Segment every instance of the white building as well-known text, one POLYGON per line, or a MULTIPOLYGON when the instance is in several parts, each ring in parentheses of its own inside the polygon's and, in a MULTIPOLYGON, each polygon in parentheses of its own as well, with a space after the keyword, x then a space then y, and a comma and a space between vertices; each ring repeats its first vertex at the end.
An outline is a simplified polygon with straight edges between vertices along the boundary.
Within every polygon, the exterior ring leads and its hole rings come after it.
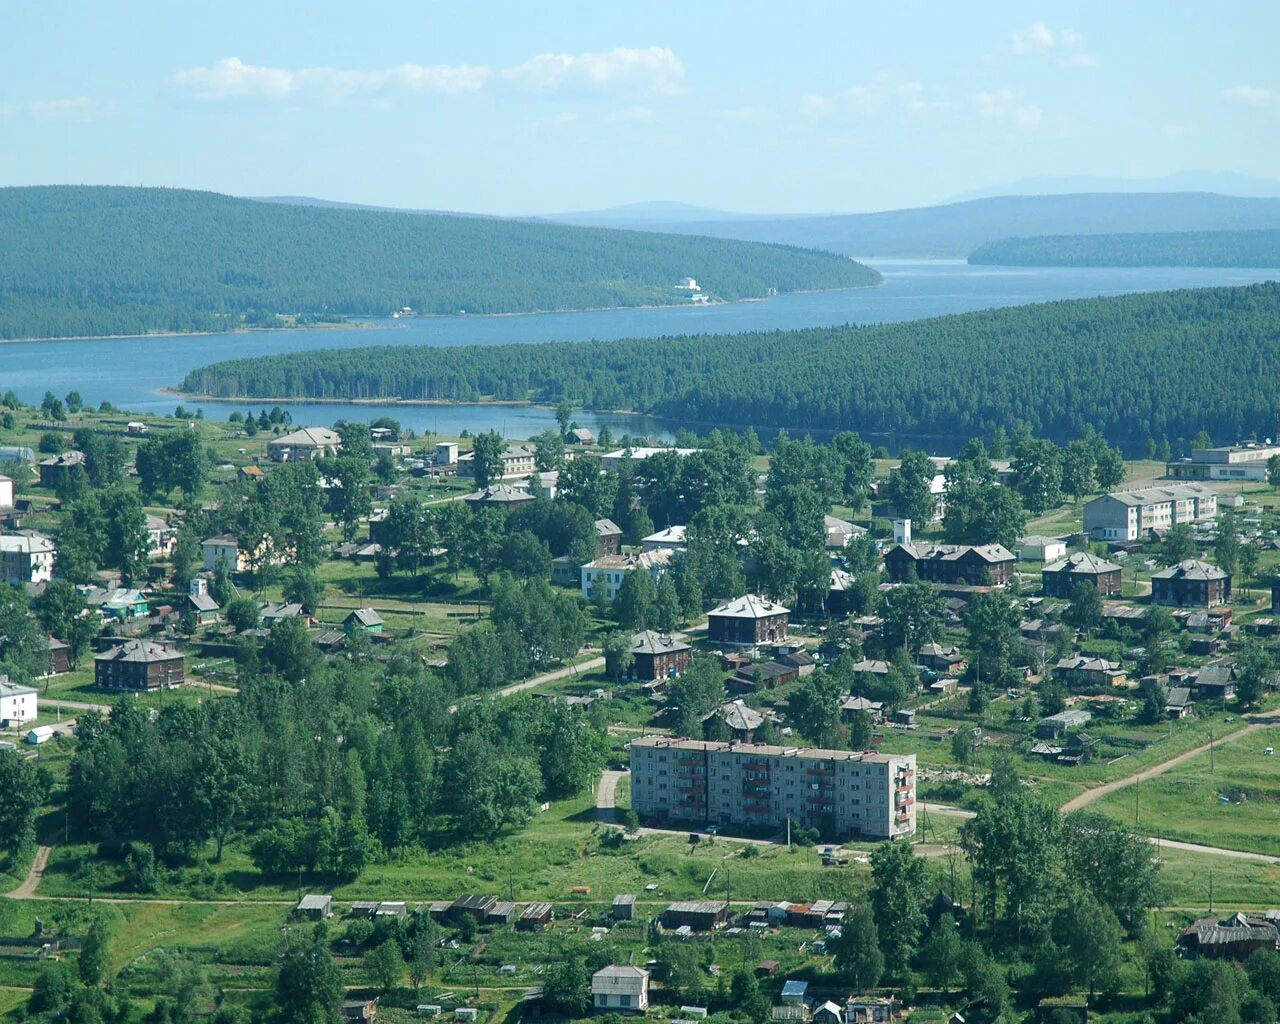
POLYGON ((243 571, 246 565, 245 556, 241 554, 238 538, 232 535, 219 535, 202 541, 203 569, 209 572, 215 571, 221 566, 228 572, 243 571))
POLYGON ((12 479, 4 475, 0 475, 0 510, 10 509, 14 507, 14 483, 12 479))
POLYGON ((33 720, 37 717, 37 691, 32 688, 19 685, 10 681, 8 676, 0 676, 0 724, 7 728, 33 720))
POLYGON ((55 551, 54 543, 47 538, 33 533, 0 536, 0 579, 11 585, 48 582, 53 578, 55 551))
POLYGON ((617 470, 629 454, 633 462, 643 461, 657 454, 665 452, 673 452, 682 457, 693 454, 701 449, 665 447, 635 447, 628 449, 620 449, 604 454, 600 458, 602 468, 613 471, 617 470))
POLYGON ((592 978, 592 1009, 626 1012, 642 1013, 647 1010, 649 1003, 649 972, 643 968, 626 965, 610 965, 596 972, 592 978))
POLYGON ((1193 449, 1190 458, 1166 464, 1166 472, 1169 477, 1180 480, 1211 480, 1262 481, 1267 479, 1267 463, 1273 456, 1280 456, 1280 445, 1269 443, 1248 443, 1241 445, 1193 449))
POLYGON ((1017 547, 1017 555, 1020 560, 1037 561, 1048 563, 1055 562, 1065 557, 1067 550, 1067 544, 1062 540, 1041 535, 1028 535, 1019 540, 1017 547))
POLYGON ((326 454, 336 455, 341 447, 341 438, 335 431, 322 427, 308 427, 282 436, 269 442, 267 448, 268 457, 274 462, 281 462, 317 459, 326 454))
POLYGON ((655 580, 669 567, 672 551, 659 549, 645 552, 638 555, 604 555, 581 567, 581 593, 585 599, 591 600, 597 592, 597 587, 602 587, 609 602, 615 599, 627 574, 638 569, 648 571, 655 580))
POLYGON ((686 545, 686 535, 687 527, 683 525, 673 525, 642 538, 642 549, 647 552, 661 550, 668 550, 674 552, 684 552, 686 545))
POLYGON ((865 528, 831 515, 824 515, 824 528, 826 548, 830 551, 843 551, 854 538, 868 533, 865 528))
POLYGON ((1215 520, 1218 511, 1216 492, 1202 484, 1191 483, 1107 493, 1084 504, 1084 532, 1092 539, 1114 541, 1133 541, 1143 538, 1152 530, 1166 530, 1175 525, 1215 520))

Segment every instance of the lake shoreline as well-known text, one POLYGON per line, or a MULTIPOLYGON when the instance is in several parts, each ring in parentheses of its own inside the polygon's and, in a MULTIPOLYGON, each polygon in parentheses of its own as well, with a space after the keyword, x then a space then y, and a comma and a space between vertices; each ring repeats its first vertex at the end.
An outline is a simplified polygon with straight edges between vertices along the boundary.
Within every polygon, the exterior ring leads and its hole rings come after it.
POLYGON ((770 299, 790 295, 803 295, 862 290, 880 287, 884 284, 883 274, 870 284, 823 289, 797 289, 770 296, 754 296, 730 300, 714 300, 703 303, 680 302, 594 307, 547 309, 493 313, 427 313, 396 317, 382 317, 377 320, 359 319, 278 327, 257 327, 245 326, 213 331, 166 331, 111 335, 49 336, 0 339, 0 345, 57 342, 106 341, 156 339, 178 339, 261 333, 268 334, 330 330, 335 328, 381 330, 417 320, 461 320, 549 316, 580 313, 619 312, 623 311, 713 307, 766 302, 770 299))

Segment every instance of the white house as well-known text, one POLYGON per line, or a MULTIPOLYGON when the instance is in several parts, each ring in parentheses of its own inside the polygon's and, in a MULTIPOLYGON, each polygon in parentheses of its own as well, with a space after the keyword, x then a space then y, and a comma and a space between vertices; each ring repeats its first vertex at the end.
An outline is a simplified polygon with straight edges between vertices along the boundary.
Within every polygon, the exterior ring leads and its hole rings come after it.
POLYGON ((596 972, 592 978, 592 1005, 594 1009, 639 1013, 646 1012, 649 1004, 649 972, 643 968, 626 965, 610 965, 596 972))
POLYGON ((216 571, 220 565, 230 572, 243 571, 247 563, 246 557, 241 553, 238 538, 228 534, 208 538, 202 542, 203 564, 204 571, 216 571))
POLYGON ((1039 561, 1047 563, 1056 562, 1066 556, 1067 546, 1065 542, 1057 538, 1048 537, 1041 535, 1028 535, 1019 540, 1017 547, 1017 555, 1020 560, 1031 561, 1039 561))
POLYGON ((672 452, 681 457, 685 457, 699 451, 700 449, 665 447, 636 447, 628 449, 620 449, 604 454, 600 457, 601 467, 607 470, 616 471, 629 455, 633 462, 643 461, 657 454, 665 452, 672 452))
POLYGON ((56 732, 53 726, 46 725, 35 727, 27 732, 25 736, 25 740, 28 744, 39 745, 54 739, 56 732))
POLYGON ((12 479, 4 475, 0 475, 0 510, 13 508, 14 504, 14 483, 12 479))
POLYGON ((638 569, 648 571, 655 580, 668 568, 672 554, 671 550, 659 549, 635 555, 604 555, 581 567, 581 591, 584 598, 590 601, 596 593, 597 587, 603 587, 605 596, 611 601, 615 599, 627 574, 638 569))
POLYGON ((37 693, 35 689, 10 682, 8 676, 0 676, 0 723, 6 728, 12 727, 18 724, 33 720, 37 717, 37 693))
POLYGON ((280 462, 316 459, 326 454, 336 455, 341 447, 341 438, 334 430, 321 427, 308 427, 282 436, 269 442, 267 448, 268 456, 272 461, 280 462))
POLYGON ((0 580, 13 585, 48 582, 53 578, 55 548, 52 541, 38 534, 23 533, 0 536, 0 580))
POLYGON ((642 549, 646 552, 661 550, 668 550, 674 552, 684 552, 686 545, 686 525, 673 525, 642 538, 642 549))

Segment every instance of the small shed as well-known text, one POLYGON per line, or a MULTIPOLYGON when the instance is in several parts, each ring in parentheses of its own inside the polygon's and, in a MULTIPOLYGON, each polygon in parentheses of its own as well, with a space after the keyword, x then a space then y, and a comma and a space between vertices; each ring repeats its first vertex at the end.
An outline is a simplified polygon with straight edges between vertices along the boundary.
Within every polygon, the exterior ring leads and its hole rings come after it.
POLYGON ((612 905, 612 916, 615 921, 629 921, 635 919, 636 903, 636 894, 619 894, 614 897, 612 905))
POLYGON ((807 981, 796 979, 788 979, 784 984, 782 990, 781 997, 783 1005, 803 1005, 807 997, 808 985, 807 981))
POLYGON ((535 931, 540 930, 550 923, 554 918, 554 912, 553 905, 548 902, 536 902, 528 905, 522 911, 516 924, 517 930, 528 931, 535 931))
POLYGON ((51 740, 55 737, 56 733, 52 726, 45 725, 35 727, 28 731, 25 737, 25 741, 29 744, 34 745, 42 744, 51 740))
POLYGON ((306 917, 312 920, 323 920, 333 916, 333 899, 331 895, 325 894, 307 894, 300 900, 295 910, 298 915, 306 917))
POLYGON ((493 905, 487 910, 482 923, 490 925, 510 925, 516 918, 516 907, 514 902, 506 901, 495 901, 493 905))

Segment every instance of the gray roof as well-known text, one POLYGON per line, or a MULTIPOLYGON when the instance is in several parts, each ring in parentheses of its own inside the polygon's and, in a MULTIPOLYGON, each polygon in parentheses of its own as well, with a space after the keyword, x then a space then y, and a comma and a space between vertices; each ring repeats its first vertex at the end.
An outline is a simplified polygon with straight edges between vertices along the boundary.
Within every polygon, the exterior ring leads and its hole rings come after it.
POLYGON ((1126 505, 1139 506, 1196 498, 1216 497, 1216 493, 1212 489, 1199 484, 1191 483, 1124 491, 1111 492, 1092 501, 1101 501, 1110 499, 1126 505))
POLYGON ((1152 574, 1152 579, 1180 579, 1200 581, 1206 581, 1219 580, 1228 578, 1228 574, 1219 568, 1204 561, 1193 559, 1189 559, 1152 574))
POLYGON ((219 606, 215 600, 207 593, 188 595, 188 603, 198 612, 215 612, 219 610, 219 606))
POLYGON ((354 609, 347 617, 347 621, 353 619, 361 625, 366 626, 382 625, 384 621, 376 610, 370 607, 354 609))
POLYGON ((749 594, 724 602, 709 612, 708 616, 756 619, 769 617, 789 613, 789 609, 778 603, 753 594, 749 594))
POLYGON ((595 530, 598 536, 606 536, 621 535, 623 531, 612 520, 605 518, 595 520, 595 530))
POLYGON ((975 545, 957 545, 935 544, 927 542, 913 542, 909 544, 899 544, 894 547, 905 551, 912 557, 919 560, 927 560, 950 561, 959 559, 972 551, 984 561, 991 563, 1014 561, 1014 555, 1001 544, 975 545))
POLYGON ((664 634, 654 631, 646 630, 633 635, 631 649, 632 654, 654 654, 671 653, 690 649, 690 645, 686 643, 683 634, 678 633, 664 634))
POLYGON ((1189 687, 1174 687, 1167 690, 1166 703, 1166 708, 1177 709, 1185 708, 1189 704, 1195 703, 1191 697, 1191 691, 1189 687))
POLYGON ((736 731, 752 731, 760 727, 765 719, 762 713, 746 705, 741 699, 724 703, 704 716, 702 721, 707 721, 715 717, 721 718, 730 729, 736 731))
POLYGON ((1121 571, 1121 567, 1107 560, 1094 555, 1088 552, 1076 552, 1047 566, 1042 570, 1044 573, 1094 575, 1121 571))
POLYGON ((1234 681, 1236 676, 1234 663, 1217 663, 1203 666, 1199 671, 1196 677, 1197 685, 1209 685, 1220 686, 1227 685, 1234 681))
POLYGON ((94 659, 97 662, 135 662, 148 663, 160 661, 182 660, 183 656, 180 652, 148 640, 134 639, 96 655, 94 659))

